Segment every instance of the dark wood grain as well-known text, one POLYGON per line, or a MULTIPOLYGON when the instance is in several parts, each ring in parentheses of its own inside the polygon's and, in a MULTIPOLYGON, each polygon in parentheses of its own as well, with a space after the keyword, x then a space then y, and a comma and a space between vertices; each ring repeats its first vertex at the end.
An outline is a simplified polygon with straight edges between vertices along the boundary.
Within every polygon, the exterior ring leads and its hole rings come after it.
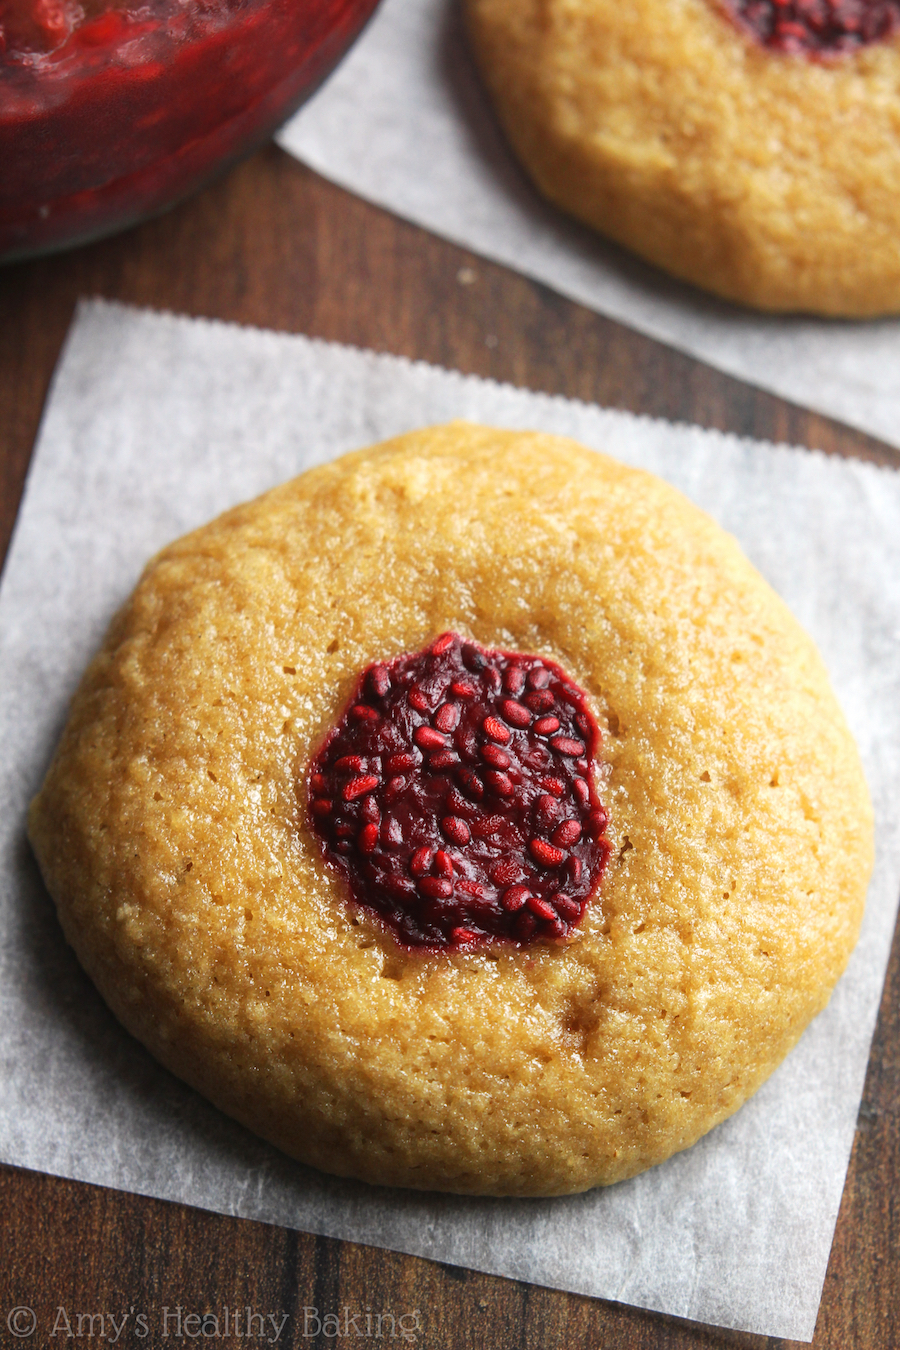
MULTIPOLYGON (((0 269, 0 548, 8 541, 52 371, 79 296, 99 295, 163 309, 304 333, 417 358, 524 386, 701 425, 900 466, 900 455, 875 441, 732 379, 358 201, 269 147, 176 211, 126 234, 70 254, 0 269)), ((133 1312, 117 1345, 180 1345, 176 1310, 199 1313, 250 1308, 265 1317, 288 1315, 279 1345, 322 1347, 388 1340, 393 1315, 396 1347, 415 1312, 422 1331, 409 1343, 435 1350, 563 1350, 678 1350, 725 1346, 788 1346, 783 1342, 723 1331, 397 1255, 6 1168, 0 1174, 0 1344, 57 1345, 70 1342, 57 1310, 96 1316, 81 1323, 82 1338, 113 1340, 115 1329, 96 1314, 133 1312), (7 1329, 7 1313, 18 1304, 35 1308, 36 1334, 17 1341, 7 1329), (343 1317, 349 1336, 326 1335, 306 1308, 343 1317), (142 1312, 150 1335, 132 1335, 142 1312)), ((900 1142, 900 941, 896 939, 815 1339, 816 1350, 891 1350, 899 1342, 891 1324, 900 1318, 900 1142)))

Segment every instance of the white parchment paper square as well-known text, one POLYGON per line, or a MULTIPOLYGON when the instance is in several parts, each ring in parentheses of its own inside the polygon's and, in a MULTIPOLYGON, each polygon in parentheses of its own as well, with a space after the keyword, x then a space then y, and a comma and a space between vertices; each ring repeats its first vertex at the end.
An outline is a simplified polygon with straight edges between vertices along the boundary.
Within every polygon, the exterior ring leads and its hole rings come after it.
POLYGON ((633 417, 308 339, 161 316, 98 303, 82 306, 54 380, 0 594, 0 1159, 30 1168, 385 1247, 754 1332, 810 1340, 852 1140, 900 889, 900 527, 900 475, 866 465, 633 417), (496 1201, 394 1192, 325 1177, 293 1163, 230 1122, 155 1064, 109 1015, 66 947, 23 837, 25 808, 43 773, 83 666, 153 550, 215 513, 337 453, 407 429, 456 417, 569 434, 668 478, 730 529, 819 643, 862 751, 877 815, 877 861, 861 941, 831 1003, 781 1068, 746 1107, 689 1151, 626 1184, 566 1200, 496 1201))
POLYGON ((674 281, 568 219, 538 196, 510 154, 487 103, 462 34, 459 0, 383 0, 371 24, 320 92, 278 133, 281 146, 336 183, 444 237, 551 286, 559 292, 730 373, 900 445, 900 321, 855 322, 767 316, 727 304, 674 281))

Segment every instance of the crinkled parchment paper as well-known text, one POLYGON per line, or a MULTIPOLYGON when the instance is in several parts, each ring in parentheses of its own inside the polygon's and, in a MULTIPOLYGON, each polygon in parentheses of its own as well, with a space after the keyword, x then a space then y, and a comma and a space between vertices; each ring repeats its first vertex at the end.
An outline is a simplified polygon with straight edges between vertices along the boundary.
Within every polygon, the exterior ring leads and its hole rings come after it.
POLYGON ((340 185, 444 237, 513 268, 598 311, 698 357, 720 369, 900 445, 900 320, 853 322, 763 316, 717 300, 670 279, 573 222, 542 201, 512 157, 494 121, 462 35, 458 0, 383 0, 370 26, 321 91, 278 134, 282 147, 340 185))
POLYGON ((81 308, 54 381, 0 593, 0 1156, 25 1167, 385 1247, 757 1333, 810 1340, 849 1155, 900 888, 900 475, 871 466, 642 419, 315 341, 93 304, 81 308), (827 1010, 753 1101, 689 1151, 625 1184, 573 1198, 547 1201, 478 1200, 391 1191, 335 1180, 296 1165, 228 1120, 156 1065, 109 1015, 66 947, 24 838, 26 803, 39 784, 83 666, 153 550, 219 511, 339 452, 421 425, 458 417, 569 434, 668 478, 728 528, 818 641, 862 751, 878 820, 878 857, 861 942, 827 1010))

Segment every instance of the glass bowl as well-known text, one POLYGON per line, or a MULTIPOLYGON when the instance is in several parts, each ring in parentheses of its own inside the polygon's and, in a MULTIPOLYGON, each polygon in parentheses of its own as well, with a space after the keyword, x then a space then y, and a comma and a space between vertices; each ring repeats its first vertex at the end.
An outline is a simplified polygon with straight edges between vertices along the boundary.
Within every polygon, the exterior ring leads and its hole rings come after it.
POLYGON ((119 0, 0 0, 0 261, 58 249, 114 232, 169 206, 267 138, 330 71, 377 6, 374 0, 119 0))

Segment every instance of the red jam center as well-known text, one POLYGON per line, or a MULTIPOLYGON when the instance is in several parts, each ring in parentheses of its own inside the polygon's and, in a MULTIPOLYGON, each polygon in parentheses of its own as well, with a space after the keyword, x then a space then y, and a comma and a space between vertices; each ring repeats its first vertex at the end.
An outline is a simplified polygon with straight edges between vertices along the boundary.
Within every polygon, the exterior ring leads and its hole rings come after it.
POLYGON ((900 0, 725 0, 726 7, 740 27, 750 32, 756 39, 769 48, 789 53, 825 54, 852 51, 862 46, 887 39, 900 29, 900 0))
POLYGON ((610 847, 604 836, 608 818, 593 786, 592 765, 600 735, 581 691, 556 664, 537 657, 488 650, 447 632, 421 652, 367 668, 346 711, 312 763, 309 781, 311 819, 329 857, 347 877, 354 901, 381 916, 404 945, 437 948, 470 947, 498 937, 522 944, 533 939, 565 941, 583 916, 588 900, 599 884, 610 847))

